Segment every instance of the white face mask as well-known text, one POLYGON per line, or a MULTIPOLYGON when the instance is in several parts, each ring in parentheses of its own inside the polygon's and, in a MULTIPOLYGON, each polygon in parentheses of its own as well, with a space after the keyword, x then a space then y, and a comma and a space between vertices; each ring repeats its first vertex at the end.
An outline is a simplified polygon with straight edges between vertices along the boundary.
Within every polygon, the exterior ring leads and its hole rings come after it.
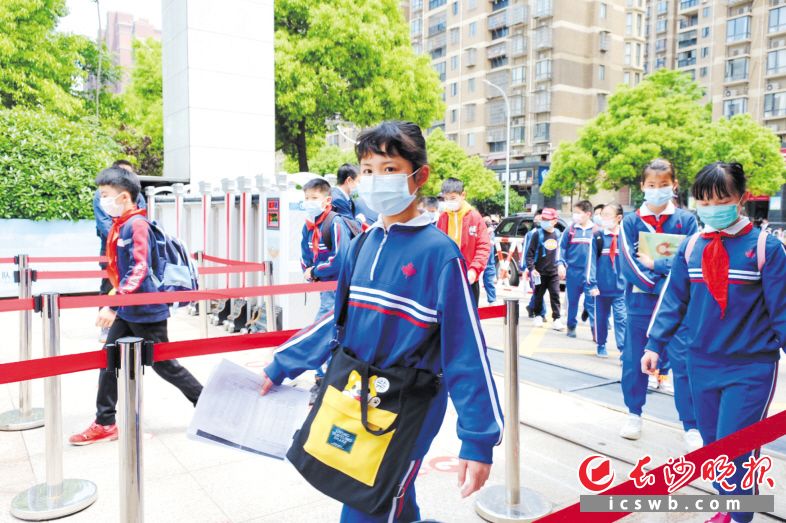
POLYGON ((313 222, 324 212, 324 200, 305 200, 302 206, 307 215, 308 219, 313 222))
POLYGON ((409 192, 408 179, 420 170, 420 168, 410 174, 370 174, 361 176, 358 191, 359 195, 372 210, 383 216, 393 216, 401 213, 413 202, 416 196, 409 192))
POLYGON ((458 200, 448 200, 444 201, 444 207, 446 211, 451 212, 455 212, 459 210, 461 206, 461 202, 458 200))
POLYGON ((605 229, 612 230, 617 226, 617 223, 615 219, 604 219, 606 218, 602 219, 602 225, 605 229))
POLYGON ((579 224, 582 222, 585 215, 582 213, 573 213, 572 217, 573 221, 575 224, 579 224))
POLYGON ((122 215, 124 210, 124 206, 116 201, 120 194, 113 196, 101 197, 99 204, 101 208, 105 213, 111 217, 118 217, 122 215))

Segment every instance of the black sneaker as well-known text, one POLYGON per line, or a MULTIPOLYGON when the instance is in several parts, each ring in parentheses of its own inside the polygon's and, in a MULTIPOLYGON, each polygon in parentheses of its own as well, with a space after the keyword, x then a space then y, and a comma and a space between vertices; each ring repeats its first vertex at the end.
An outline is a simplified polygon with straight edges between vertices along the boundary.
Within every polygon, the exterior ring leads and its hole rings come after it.
POLYGON ((587 310, 585 308, 582 313, 581 318, 582 322, 587 322, 589 318, 589 314, 587 310))

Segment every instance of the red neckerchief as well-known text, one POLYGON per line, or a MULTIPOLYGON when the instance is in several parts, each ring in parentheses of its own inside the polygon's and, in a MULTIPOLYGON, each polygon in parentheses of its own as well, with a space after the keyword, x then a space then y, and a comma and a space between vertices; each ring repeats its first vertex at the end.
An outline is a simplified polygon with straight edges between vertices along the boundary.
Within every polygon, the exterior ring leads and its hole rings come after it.
POLYGON ((312 251, 314 256, 313 260, 316 261, 319 251, 319 245, 321 241, 321 230, 320 226, 325 220, 332 209, 332 205, 328 205, 324 212, 319 216, 315 222, 306 221, 306 226, 308 231, 312 231, 311 244, 312 251))
POLYGON ((612 238, 612 239, 609 251, 609 255, 612 263, 612 267, 614 267, 616 255, 617 255, 618 239, 618 233, 614 233, 610 231, 609 234, 612 238))
POLYGON ((672 214, 662 214, 658 219, 653 215, 641 215, 640 209, 635 212, 644 222, 648 224, 654 228, 656 233, 663 233, 663 226, 672 214))
POLYGON ((720 307, 722 319, 724 317, 728 299, 729 259, 728 253, 721 238, 733 238, 749 233, 754 226, 751 222, 739 232, 735 234, 731 234, 721 231, 702 233, 702 238, 711 240, 704 250, 702 256, 702 266, 703 278, 709 291, 720 307))
POLYGON ((128 211, 119 217, 114 217, 112 226, 109 231, 107 238, 106 249, 106 256, 108 260, 107 268, 108 278, 114 289, 118 289, 120 280, 117 264, 117 242, 119 238, 120 227, 132 217, 139 215, 146 216, 146 209, 136 209, 128 211))

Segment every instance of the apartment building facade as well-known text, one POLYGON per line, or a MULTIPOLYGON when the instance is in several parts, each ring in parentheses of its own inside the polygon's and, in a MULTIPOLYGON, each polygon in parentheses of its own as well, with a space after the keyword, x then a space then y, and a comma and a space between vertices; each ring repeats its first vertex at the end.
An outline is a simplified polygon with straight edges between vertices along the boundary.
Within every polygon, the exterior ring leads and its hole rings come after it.
MULTIPOLYGON (((690 75, 706 91, 705 100, 712 105, 714 119, 746 113, 779 136, 782 142, 786 144, 786 0, 649 0, 647 7, 647 48, 645 54, 645 72, 666 68, 680 70, 690 75)), ((771 219, 783 221, 780 193, 771 199, 766 195, 761 195, 751 211, 757 216, 771 215, 771 219)))
POLYGON ((607 98, 617 84, 627 80, 633 85, 642 80, 644 72, 646 0, 410 0, 401 4, 410 24, 412 45, 416 52, 428 54, 445 87, 444 98, 447 107, 444 119, 435 124, 468 153, 482 156, 503 182, 507 141, 507 110, 501 91, 508 97, 511 116, 511 184, 533 204, 559 204, 540 195, 539 186, 547 175, 553 152, 562 141, 575 140, 581 127, 605 109, 607 98))
POLYGON ((123 93, 129 82, 131 70, 133 66, 133 40, 144 40, 150 37, 161 41, 161 31, 145 19, 135 19, 134 15, 128 13, 109 11, 107 15, 106 27, 103 32, 102 38, 107 48, 112 54, 114 63, 122 68, 121 78, 110 89, 115 93, 123 93))

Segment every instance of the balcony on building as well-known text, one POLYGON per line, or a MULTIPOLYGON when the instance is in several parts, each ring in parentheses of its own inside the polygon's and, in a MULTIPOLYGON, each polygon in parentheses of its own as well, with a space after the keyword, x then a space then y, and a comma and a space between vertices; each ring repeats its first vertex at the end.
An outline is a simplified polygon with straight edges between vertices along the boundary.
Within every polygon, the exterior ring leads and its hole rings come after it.
POLYGON ((535 67, 535 81, 538 82, 544 81, 548 81, 552 79, 552 63, 551 59, 544 59, 536 62, 535 67))
POLYGON ((680 0, 679 5, 679 12, 684 14, 689 12, 698 11, 700 2, 697 0, 680 0))
POLYGON ((413 15, 421 12, 423 8, 423 0, 412 0, 410 4, 410 11, 413 15))
POLYGON ((523 25, 527 24, 529 16, 529 10, 527 5, 515 5, 507 10, 508 16, 508 25, 510 26, 523 25))
MULTIPOLYGON (((486 75, 486 80, 502 89, 508 95, 511 81, 511 73, 507 70, 503 71, 498 71, 490 73, 486 75)), ((497 99, 502 100, 502 97, 498 89, 495 88, 488 84, 484 83, 485 87, 485 95, 488 100, 497 99)))
POLYGON ((679 29, 681 30, 690 28, 696 26, 699 22, 699 18, 697 13, 693 15, 687 16, 680 19, 679 24, 679 29))
MULTIPOLYGON (((764 98, 764 119, 767 120, 786 118, 786 92, 777 92, 775 93, 767 93, 764 98)), ((782 86, 778 85, 780 89, 786 88, 786 85, 782 86)))
POLYGON ((535 3, 533 13, 533 18, 545 18, 553 16, 553 4, 552 0, 535 0, 535 3))
POLYGON ((491 0, 492 6, 492 11, 496 11, 507 8, 509 4, 509 0, 491 0))
MULTIPOLYGON (((776 49, 768 52, 766 64, 765 77, 769 79, 786 76, 786 49, 776 49)), ((773 90, 768 85, 768 90, 773 90)))
POLYGON ((749 65, 750 60, 746 57, 740 57, 727 60, 725 71, 725 83, 728 84, 739 83, 748 81, 749 65))
POLYGON ((610 36, 610 32, 604 30, 599 32, 599 51, 606 53, 609 49, 610 36))
POLYGON ((509 53, 509 41, 504 41, 502 42, 493 44, 487 47, 486 51, 487 53, 487 58, 490 62, 492 68, 502 67, 507 64, 509 53))
POLYGON ((527 54, 528 49, 526 36, 523 34, 515 34, 510 39, 510 51, 512 57, 523 56, 527 54))
POLYGON ((770 9, 768 17, 768 35, 774 35, 786 33, 786 5, 781 5, 776 8, 770 9))
POLYGON ((447 33, 444 32, 428 39, 427 49, 432 59, 436 59, 446 56, 447 40, 447 33))
POLYGON ((690 67, 696 65, 696 50, 688 50, 690 51, 680 52, 677 56, 677 67, 679 68, 690 67))
POLYGON ((686 32, 680 33, 678 36, 678 48, 682 49, 684 48, 696 46, 698 34, 697 30, 691 30, 686 32))
POLYGON ((533 112, 537 114, 551 112, 551 91, 544 89, 540 90, 535 92, 534 97, 533 112))
POLYGON ((444 5, 446 5, 447 1, 448 0, 428 0, 428 4, 429 10, 431 10, 435 9, 444 5))
POLYGON ((552 29, 547 26, 537 28, 534 32, 534 44, 536 50, 541 50, 548 49, 552 47, 552 29))
POLYGON ((544 143, 550 141, 550 122, 545 122, 543 123, 536 123, 535 125, 533 137, 533 143, 544 143))

